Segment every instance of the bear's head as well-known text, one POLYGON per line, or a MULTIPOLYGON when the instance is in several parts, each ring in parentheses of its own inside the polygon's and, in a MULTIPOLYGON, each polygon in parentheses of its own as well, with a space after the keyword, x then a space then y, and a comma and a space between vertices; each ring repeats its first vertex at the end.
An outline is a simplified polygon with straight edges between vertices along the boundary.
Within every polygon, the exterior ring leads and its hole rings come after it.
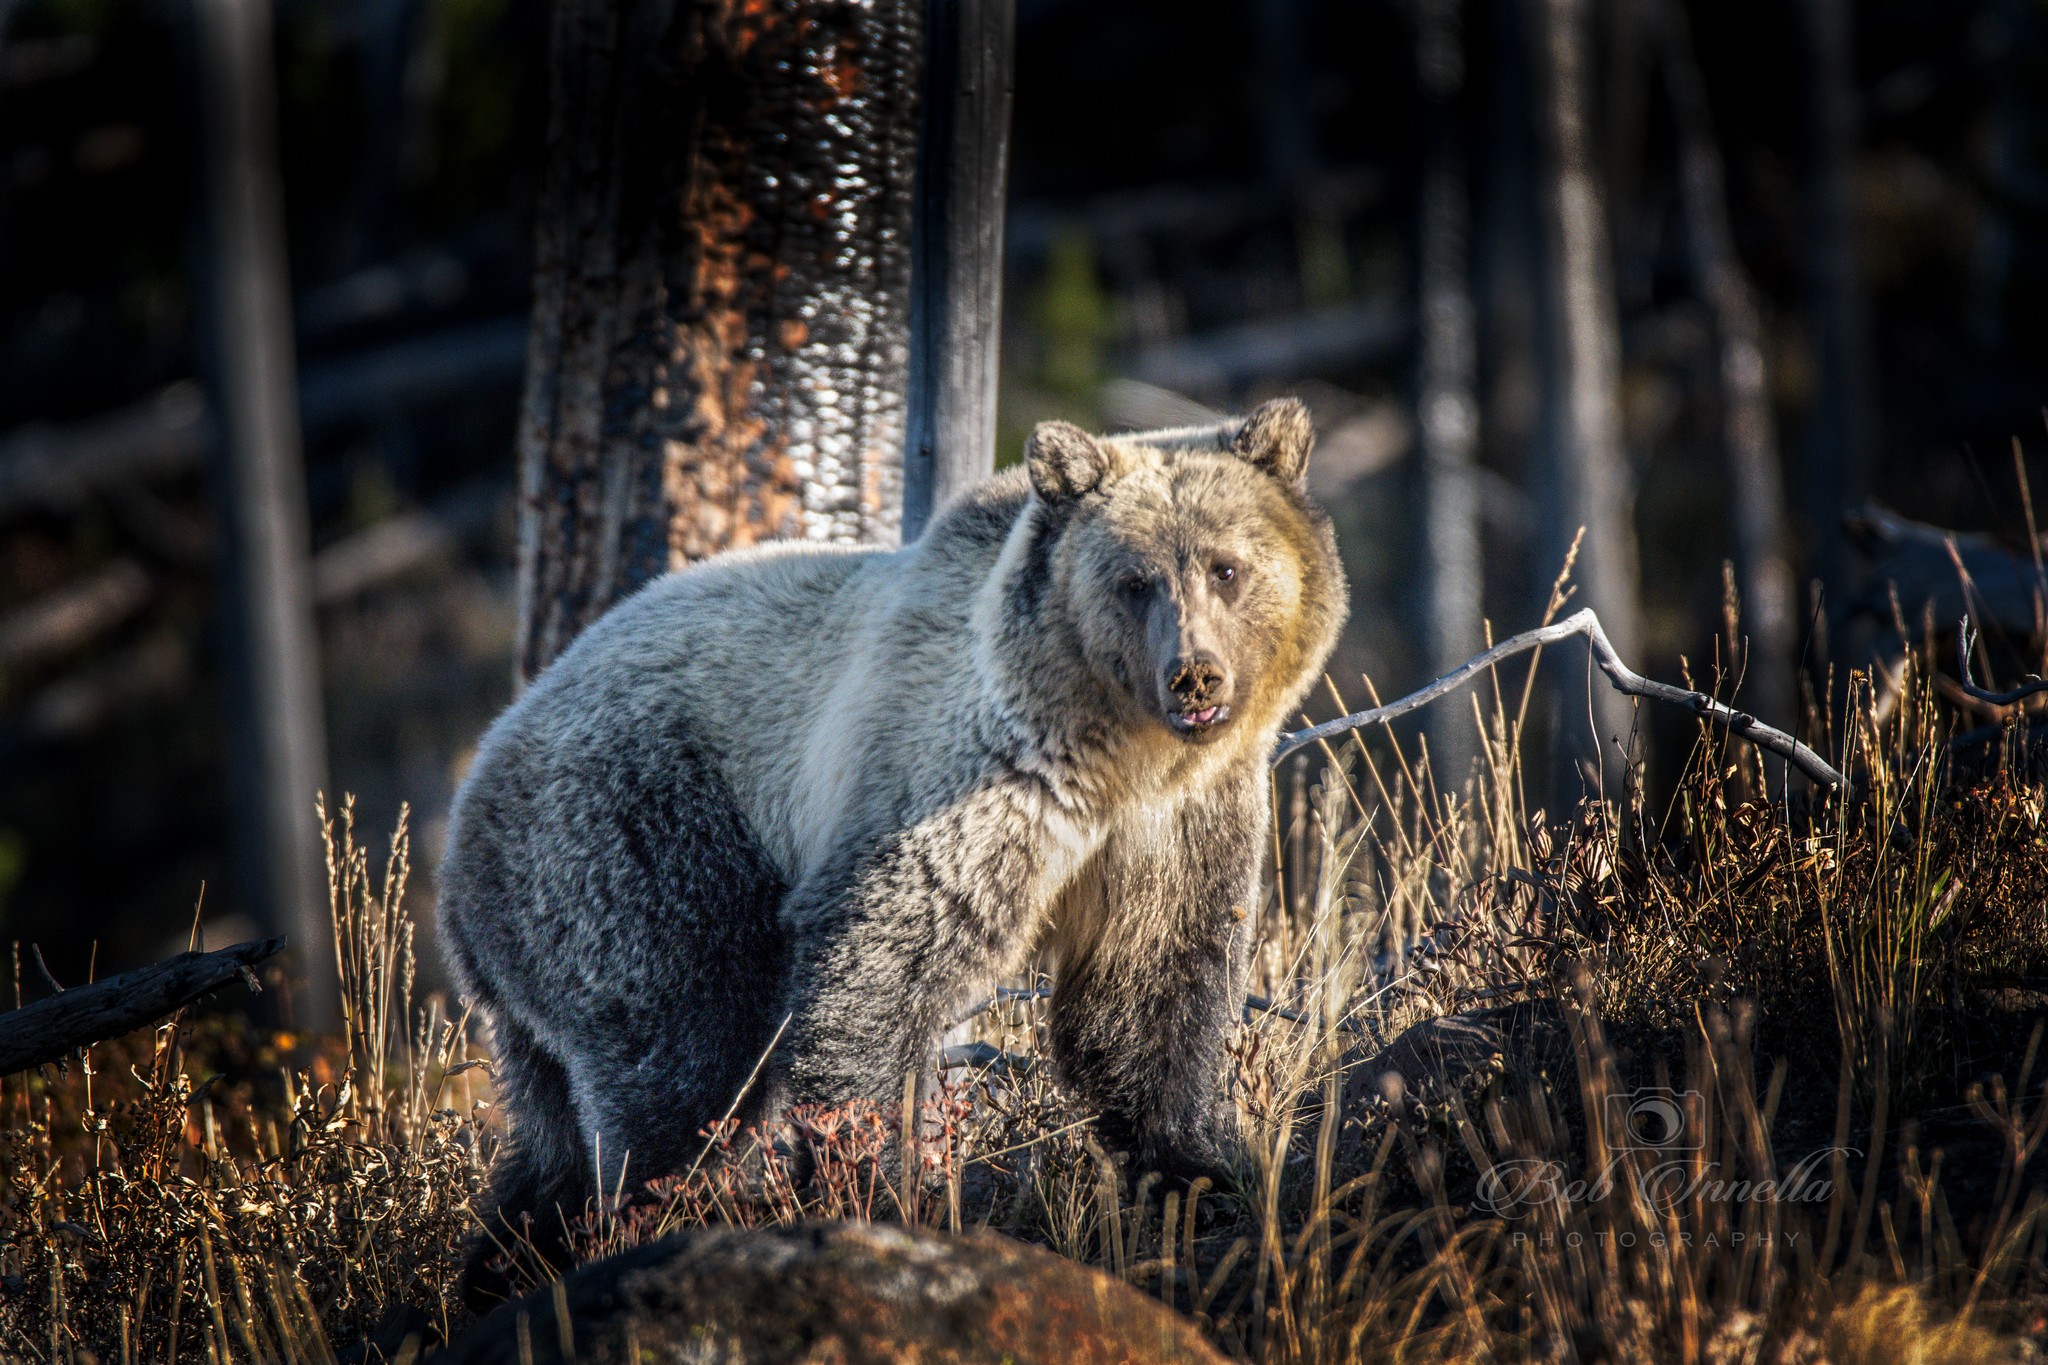
POLYGON ((1254 730, 1269 738, 1300 701, 1329 654, 1346 613, 1346 589, 1328 520, 1306 495, 1305 472, 1315 433, 1300 401, 1282 398, 1218 426, 1101 438, 1060 421, 1041 424, 1026 449, 1031 504, 1022 526, 1030 547, 1015 563, 1014 601, 1027 621, 1012 621, 1080 659, 1099 693, 1135 722, 1197 745, 1254 730))

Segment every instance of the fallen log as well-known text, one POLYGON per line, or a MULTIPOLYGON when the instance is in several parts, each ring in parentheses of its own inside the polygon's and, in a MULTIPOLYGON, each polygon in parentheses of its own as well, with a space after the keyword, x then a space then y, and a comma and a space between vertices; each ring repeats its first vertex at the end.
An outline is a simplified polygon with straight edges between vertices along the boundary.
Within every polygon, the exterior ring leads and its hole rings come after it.
MULTIPOLYGON (((1866 586, 1849 604, 1844 617, 1872 621, 1878 629, 1867 660, 1877 715, 1888 716, 1897 701, 1905 674, 1905 659, 1940 625, 1966 616, 1971 624, 1965 634, 1986 628, 2020 642, 2041 634, 2043 602, 2048 602, 2048 572, 2039 558, 2009 548, 1984 535, 1956 532, 1912 520, 1871 504, 1845 517, 1844 529, 1851 542, 1873 562, 1866 586)), ((1994 706, 2006 704, 1966 680, 1949 697, 1994 706)))
POLYGON ((1408 308, 1383 299, 1314 309, 1283 318, 1262 319, 1161 344, 1132 358, 1134 377, 1148 384, 1186 394, 1218 399, 1245 385, 1279 375, 1307 373, 1337 365, 1351 366, 1372 363, 1393 355, 1409 342, 1411 330, 1408 308))
POLYGON ((251 968, 281 951, 287 940, 280 935, 209 952, 195 951, 68 990, 0 1014, 0 1076, 59 1060, 82 1048, 144 1027, 239 977, 253 989, 262 989, 251 968))
MULTIPOLYGON (((34 422, 0 433, 0 518, 34 509, 66 512, 103 490, 135 481, 186 473, 198 467, 216 434, 215 417, 201 388, 192 380, 179 380, 129 408, 74 422, 34 422)), ((315 434, 361 420, 366 411, 423 404, 489 384, 514 382, 523 370, 528 322, 517 316, 462 325, 304 367, 296 386, 302 427, 315 434)))
POLYGON ((1874 563, 1866 589, 1850 604, 1849 613, 1890 623, 1895 599, 1910 629, 1928 612, 1936 622, 1948 623, 1968 612, 1980 626, 1987 622, 2015 635, 2030 635, 2038 623, 2038 604, 2048 596, 2048 575, 2040 561, 2015 552, 1984 535, 1956 532, 1912 520, 1871 504, 1845 518, 1846 535, 1874 563))
POLYGON ((153 592, 151 577, 135 560, 123 558, 34 600, 0 618, 0 670, 15 672, 83 651, 131 618, 147 604, 153 592))

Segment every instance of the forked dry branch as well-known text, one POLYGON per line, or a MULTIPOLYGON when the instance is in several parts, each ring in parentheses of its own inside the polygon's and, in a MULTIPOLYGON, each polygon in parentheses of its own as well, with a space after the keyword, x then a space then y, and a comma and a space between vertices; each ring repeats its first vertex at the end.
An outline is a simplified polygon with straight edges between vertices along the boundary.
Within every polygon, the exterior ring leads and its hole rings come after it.
MULTIPOLYGON (((1415 692, 1394 701, 1281 736, 1271 761, 1275 766, 1304 747, 1365 726, 1390 722, 1444 697, 1491 668, 1518 655, 1577 636, 1585 637, 1600 668, 1621 693, 1676 704, 1786 760, 1817 784, 1831 790, 1846 790, 1846 777, 1807 746, 1783 732, 1702 693, 1646 679, 1622 662, 1591 607, 1563 619, 1510 637, 1415 692)), ((1003 1000, 1049 995, 1049 988, 1003 990, 966 1008, 952 1021, 953 1027, 969 1021, 1003 1000)), ((1245 1006, 1299 1022, 1302 1016, 1254 994, 1246 998, 1245 1006)), ((970 1054, 963 1050, 950 1064, 963 1064, 970 1054)), ((1344 1026, 1356 1033, 1356 1024, 1344 1026)))
POLYGON ((2025 675, 2020 686, 2004 692, 1986 690, 1975 683, 1969 658, 1975 647, 1976 635, 1968 615, 1961 619, 1958 634, 1958 680, 1962 691, 1973 700, 1996 706, 2010 706, 2048 691, 2048 680, 2032 674, 2025 675))
POLYGON ((1834 791, 1847 788, 1844 776, 1815 752, 1790 735, 1701 693, 1647 679, 1623 662, 1608 639, 1594 610, 1587 607, 1560 621, 1515 635, 1473 658, 1419 690, 1393 702, 1283 735, 1271 760, 1276 765, 1301 748, 1368 725, 1387 723, 1441 698, 1509 658, 1580 635, 1587 640, 1596 663, 1619 693, 1684 706, 1696 715, 1786 760, 1817 784, 1834 791))

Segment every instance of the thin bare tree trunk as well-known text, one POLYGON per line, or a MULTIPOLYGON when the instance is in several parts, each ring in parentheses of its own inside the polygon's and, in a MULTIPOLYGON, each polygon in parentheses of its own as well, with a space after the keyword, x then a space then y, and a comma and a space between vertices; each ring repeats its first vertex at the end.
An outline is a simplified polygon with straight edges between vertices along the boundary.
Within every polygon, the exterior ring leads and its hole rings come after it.
MULTIPOLYGON (((1622 441, 1619 395, 1620 354, 1613 269, 1599 165, 1589 129, 1590 67, 1590 0, 1525 0, 1541 156, 1537 180, 1543 243, 1538 294, 1544 390, 1541 445, 1547 488, 1544 534, 1538 541, 1549 563, 1559 563, 1574 533, 1585 531, 1576 572, 1579 602, 1595 609, 1618 653, 1629 658, 1639 654, 1639 569, 1633 517, 1634 483, 1622 441)), ((1627 699, 1596 688, 1584 704, 1591 708, 1602 770, 1610 770, 1632 735, 1632 711, 1627 699)))
POLYGON ((919 142, 902 533, 911 540, 953 496, 994 472, 1008 138, 1012 101, 1015 0, 926 0, 922 131, 919 142))
MULTIPOLYGON (((1482 649, 1484 572, 1476 464, 1479 435, 1476 330, 1469 261, 1472 214, 1458 104, 1465 78, 1463 0, 1421 0, 1418 10, 1418 70, 1427 124, 1419 240, 1419 421, 1423 479, 1425 553, 1422 610, 1429 674, 1439 677, 1482 649)), ((1461 783, 1477 750, 1473 718, 1455 708, 1441 708, 1431 716, 1430 741, 1438 779, 1450 786, 1461 783)))
POLYGON ((551 122, 537 232, 534 312, 521 439, 520 672, 529 679, 611 604, 663 570, 723 549, 778 537, 892 544, 899 534, 920 7, 918 0, 561 0, 555 11, 551 122))
MULTIPOLYGON (((197 0, 194 32, 204 131, 206 196, 199 255, 205 283, 203 347, 218 435, 234 744, 235 842, 247 893, 261 921, 289 934, 304 970, 331 944, 314 802, 326 779, 326 740, 308 561, 309 543, 277 148, 271 0, 197 0)), ((299 1024, 317 1028, 338 1018, 332 973, 307 969, 308 990, 300 999, 299 1024)))
POLYGON ((1807 237, 1811 324, 1819 385, 1810 420, 1803 503, 1814 545, 1813 565, 1837 611, 1847 606, 1849 562, 1842 516, 1867 498, 1873 440, 1867 328, 1852 174, 1859 124, 1855 89, 1852 0, 1801 0, 1810 59, 1807 237))
POLYGON ((1792 719, 1797 645, 1796 590, 1785 542, 1783 476, 1775 432, 1762 328, 1755 295, 1736 250, 1729 218, 1722 161, 1716 146, 1704 82, 1694 52, 1687 15, 1680 0, 1654 0, 1666 83, 1679 145, 1680 188, 1697 290, 1713 315, 1718 356, 1722 438, 1731 476, 1731 506, 1738 580, 1748 643, 1744 683, 1749 709, 1780 725, 1792 719))

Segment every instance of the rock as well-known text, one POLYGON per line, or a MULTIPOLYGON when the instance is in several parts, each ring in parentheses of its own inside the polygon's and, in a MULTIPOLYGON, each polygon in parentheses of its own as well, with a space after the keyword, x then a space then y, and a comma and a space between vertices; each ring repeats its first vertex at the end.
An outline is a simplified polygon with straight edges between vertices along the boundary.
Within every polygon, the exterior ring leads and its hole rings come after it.
POLYGON ((1411 1026, 1375 1055, 1356 1054, 1346 1059, 1346 1113, 1393 1105, 1430 1114, 1442 1113, 1454 1095, 1469 1104, 1502 1078, 1568 1074, 1572 1056, 1570 1038, 1554 999, 1540 998, 1439 1017, 1411 1026))
POLYGON ((1192 1323, 1120 1281, 1047 1252, 989 1233, 949 1236, 880 1224, 832 1223, 782 1230, 696 1230, 586 1266, 567 1277, 559 1291, 570 1321, 566 1335, 556 1321, 557 1294, 547 1290, 499 1308, 434 1360, 441 1363, 514 1361, 699 1365, 895 1365, 965 1365, 1008 1361, 1013 1365, 1147 1365, 1150 1361, 1224 1365, 1192 1323))

